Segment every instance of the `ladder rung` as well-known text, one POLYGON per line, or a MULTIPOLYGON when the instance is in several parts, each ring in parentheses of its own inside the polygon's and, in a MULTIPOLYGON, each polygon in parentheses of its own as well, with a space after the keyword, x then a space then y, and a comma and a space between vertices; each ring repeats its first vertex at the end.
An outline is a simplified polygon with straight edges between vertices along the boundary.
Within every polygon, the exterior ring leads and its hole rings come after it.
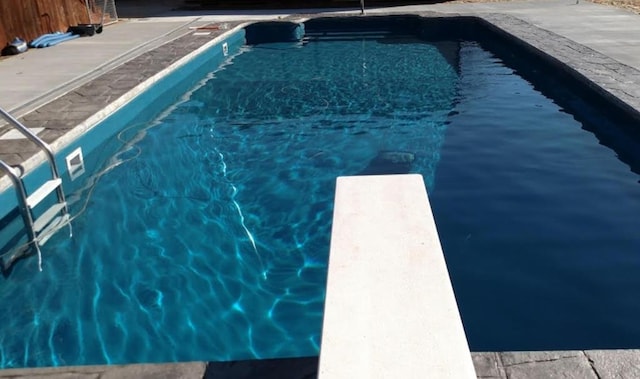
POLYGON ((27 198, 27 205, 32 209, 38 204, 52 192, 62 184, 61 178, 56 178, 58 179, 53 179, 46 182, 34 192, 27 198))
POLYGON ((44 245, 53 234, 63 226, 68 221, 70 216, 67 212, 66 214, 57 217, 50 223, 48 225, 37 238, 38 242, 40 246, 44 245))
POLYGON ((36 233, 40 232, 45 226, 49 224, 51 220, 52 220, 63 210, 67 203, 63 202, 61 203, 57 203, 52 206, 46 211, 36 220, 35 220, 33 228, 36 233))

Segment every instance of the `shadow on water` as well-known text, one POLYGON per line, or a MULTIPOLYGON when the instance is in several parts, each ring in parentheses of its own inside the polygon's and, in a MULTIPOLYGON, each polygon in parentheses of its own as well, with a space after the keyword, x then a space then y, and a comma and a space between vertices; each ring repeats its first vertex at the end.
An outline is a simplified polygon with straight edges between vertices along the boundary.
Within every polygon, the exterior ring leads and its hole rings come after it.
POLYGON ((486 32, 480 42, 482 46, 495 54, 509 67, 513 68, 515 73, 531 83, 535 89, 543 93, 561 107, 564 112, 572 115, 577 122, 581 123, 583 129, 594 134, 601 144, 613 150, 621 161, 629 166, 632 172, 640 175, 640 112, 631 113, 595 91, 592 85, 567 74, 567 68, 542 57, 534 55, 529 52, 519 44, 508 43, 504 37, 490 32, 486 32))
POLYGON ((414 154, 409 152, 385 151, 380 151, 377 156, 373 158, 365 169, 357 175, 384 175, 403 174, 407 174, 411 172, 412 163, 415 159, 414 154))
POLYGON ((224 378, 235 379, 252 379, 256 378, 271 379, 305 379, 317 377, 318 373, 319 358, 315 356, 305 357, 274 359, 250 360, 243 360, 223 362, 209 362, 206 369, 204 379, 224 378))
POLYGON ((637 348, 640 332, 634 319, 640 310, 635 299, 640 283, 636 280, 640 262, 636 253, 640 242, 637 237, 638 179, 640 172, 640 116, 597 93, 592 86, 567 74, 567 69, 535 55, 513 42, 489 32, 478 35, 479 45, 495 57, 496 66, 504 65, 511 70, 496 69, 486 75, 499 84, 489 89, 478 83, 482 95, 472 99, 473 105, 456 103, 461 108, 452 113, 435 192, 430 198, 471 348, 477 351, 637 348), (492 89, 528 92, 530 103, 520 104, 506 93, 493 97, 492 89), (548 107, 548 113, 530 113, 521 124, 508 117, 528 112, 537 106, 548 107), (500 101, 502 113, 490 114, 484 104, 485 97, 500 101), (512 70, 530 84, 510 87, 506 76, 512 70), (466 153, 475 142, 485 156, 469 159, 466 153), (553 112, 562 113, 561 119, 576 121, 562 124, 553 119, 553 112), (537 104, 533 92, 537 92, 548 99, 537 104), (507 155, 497 151, 501 146, 511 146, 507 155), (487 131, 492 134, 484 139, 478 136, 487 131))
MULTIPOLYGON (((330 9, 341 10, 349 9, 358 10, 360 6, 358 0, 316 0, 303 2, 290 0, 273 1, 241 0, 226 1, 216 0, 117 0, 117 11, 120 18, 171 17, 178 15, 237 15, 239 9, 244 13, 254 15, 269 15, 287 13, 300 13, 300 9, 305 13, 316 13, 325 12, 330 9)), ((365 9, 381 8, 414 5, 422 5, 443 3, 449 0, 411 1, 365 0, 365 9)))

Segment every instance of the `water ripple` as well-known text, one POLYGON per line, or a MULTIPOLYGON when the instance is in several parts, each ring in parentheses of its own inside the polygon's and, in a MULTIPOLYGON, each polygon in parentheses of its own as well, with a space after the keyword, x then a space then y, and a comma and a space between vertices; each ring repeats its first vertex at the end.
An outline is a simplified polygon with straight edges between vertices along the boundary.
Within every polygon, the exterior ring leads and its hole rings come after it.
POLYGON ((315 355, 319 351, 335 177, 385 169, 378 164, 380 154, 395 152, 411 158, 410 165, 398 165, 395 169, 421 173, 425 178, 470 341, 494 341, 497 347, 539 336, 556 319, 555 335, 576 323, 593 332, 602 319, 617 342, 637 338, 640 332, 629 320, 640 314, 636 301, 638 254, 607 252, 614 258, 604 263, 603 253, 590 247, 607 243, 629 253, 639 246, 634 222, 640 212, 638 189, 625 184, 631 174, 615 165, 615 155, 605 149, 569 116, 556 116, 558 107, 476 45, 445 44, 384 44, 374 41, 332 42, 329 54, 320 43, 290 50, 255 49, 214 74, 150 124, 127 127, 118 137, 123 143, 86 160, 102 174, 76 186, 81 200, 88 192, 86 211, 80 199, 73 204, 72 213, 82 210, 72 241, 58 234, 43 248, 45 271, 39 275, 33 261, 19 261, 10 280, 0 286, 6 310, 0 313, 0 366, 5 367, 233 359, 315 355), (596 302, 583 288, 602 295, 596 299, 625 317, 610 321, 585 305, 596 302), (568 286, 563 296, 554 294, 558 285, 568 286), (594 267, 619 272, 603 276, 594 267), (594 226, 580 235, 585 220, 594 226), (558 243, 559 233, 575 237, 558 243), (448 62, 460 60, 462 67, 453 69, 448 62), (550 193, 562 193, 564 197, 548 200, 550 193), (529 296, 508 294, 510 287, 529 296), (554 180, 555 172, 572 174, 554 180), (577 316, 568 307, 584 310, 577 316), (599 169, 580 170, 578 164, 599 169))

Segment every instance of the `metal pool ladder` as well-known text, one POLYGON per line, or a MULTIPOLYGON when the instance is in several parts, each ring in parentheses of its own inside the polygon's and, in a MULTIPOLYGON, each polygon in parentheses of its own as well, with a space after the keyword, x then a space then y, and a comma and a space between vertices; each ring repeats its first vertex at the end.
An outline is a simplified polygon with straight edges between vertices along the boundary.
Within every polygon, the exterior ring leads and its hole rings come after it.
POLYGON ((27 194, 20 170, 12 167, 0 160, 0 169, 6 173, 11 180, 16 190, 19 210, 24 222, 27 236, 29 241, 26 249, 21 249, 13 254, 7 263, 3 263, 3 270, 7 269, 18 259, 29 253, 32 247, 38 255, 38 267, 42 272, 42 258, 40 247, 46 243, 53 234, 64 226, 69 224, 70 237, 72 233, 69 214, 62 186, 62 181, 55 160, 54 153, 50 146, 6 111, 0 108, 0 116, 8 122, 26 137, 37 145, 45 154, 48 160, 51 171, 51 179, 47 180, 31 194, 27 194), (57 201, 47 209, 38 217, 34 219, 34 209, 55 191, 57 196, 57 201))

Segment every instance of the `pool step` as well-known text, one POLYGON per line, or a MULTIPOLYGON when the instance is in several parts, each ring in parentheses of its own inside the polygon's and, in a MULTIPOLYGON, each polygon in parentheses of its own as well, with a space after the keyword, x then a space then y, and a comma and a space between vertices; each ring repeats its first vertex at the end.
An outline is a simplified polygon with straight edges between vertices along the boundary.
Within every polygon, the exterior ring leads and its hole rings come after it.
POLYGON ((39 235, 38 238, 38 245, 42 246, 60 229, 66 225, 70 218, 70 214, 66 213, 55 217, 39 235))
POLYGON ((358 32, 350 31, 336 31, 328 30, 329 31, 322 30, 319 31, 307 31, 304 36, 321 37, 325 37, 330 38, 335 37, 339 38, 342 37, 346 37, 356 39, 361 38, 365 38, 369 36, 377 37, 393 35, 388 31, 381 30, 377 31, 356 31, 358 32))
MULTIPOLYGON (((0 171, 4 171, 10 179, 15 189, 18 200, 18 205, 17 209, 22 217, 25 233, 28 239, 28 243, 12 248, 7 254, 3 253, 0 257, 0 271, 5 275, 11 271, 12 264, 17 260, 28 255, 29 251, 35 250, 38 256, 38 269, 42 272, 42 256, 40 248, 55 232, 65 225, 69 225, 70 237, 72 233, 69 214, 60 176, 57 166, 55 154, 50 146, 9 113, 0 108, 0 118, 5 120, 42 150, 48 160, 51 171, 51 179, 47 180, 31 194, 28 194, 23 178, 23 172, 20 171, 0 160, 0 171), (36 207, 49 197, 54 191, 58 200, 34 221, 36 207), (3 258, 8 255, 7 261, 3 258)), ((50 200, 49 204, 54 203, 50 200)))
POLYGON ((313 41, 341 41, 364 40, 374 40, 395 39, 399 40, 406 39, 415 39, 415 36, 398 34, 395 34, 388 31, 372 31, 358 32, 356 33, 348 31, 342 32, 314 31, 305 33, 304 39, 303 40, 308 42, 313 41))
POLYGON ((61 178, 56 178, 47 181, 33 193, 27 197, 27 205, 32 209, 41 202, 51 193, 56 190, 60 185, 61 187, 62 182, 61 178))
POLYGON ((57 215, 63 211, 66 205, 66 201, 61 203, 57 203, 52 206, 46 211, 37 219, 35 220, 33 228, 36 233, 40 233, 47 225, 51 224, 51 222, 57 215))

